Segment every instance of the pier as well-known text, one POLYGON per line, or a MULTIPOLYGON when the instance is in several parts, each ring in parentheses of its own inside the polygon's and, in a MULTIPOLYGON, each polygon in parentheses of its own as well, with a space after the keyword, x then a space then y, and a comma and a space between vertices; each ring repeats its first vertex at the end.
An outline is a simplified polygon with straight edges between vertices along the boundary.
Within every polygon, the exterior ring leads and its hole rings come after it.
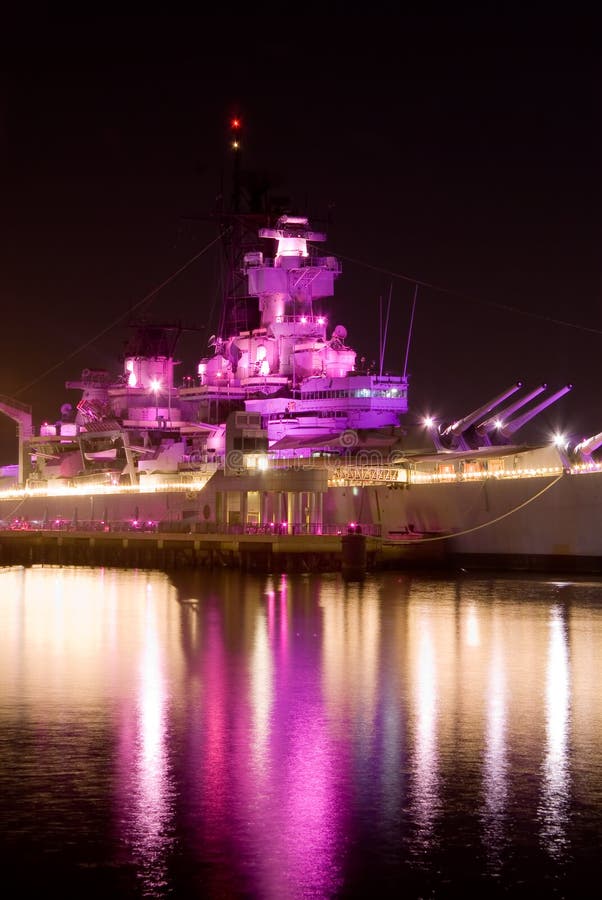
POLYGON ((0 567, 17 565, 98 566, 163 570, 233 568, 264 573, 295 572, 340 572, 344 578, 361 579, 366 573, 379 570, 474 571, 552 573, 581 576, 602 574, 602 557, 555 554, 469 554, 456 552, 452 535, 426 536, 415 533, 382 535, 379 526, 372 524, 345 526, 321 525, 298 529, 284 523, 273 526, 227 526, 211 530, 206 524, 177 522, 139 529, 120 522, 108 526, 94 521, 57 526, 0 529, 0 567))
MULTIPOLYGON (((41 530, 9 530, 0 533, 0 566, 48 564, 160 569, 229 567, 250 571, 314 572, 340 571, 343 559, 342 533, 287 534, 283 533, 224 533, 105 531, 68 530, 70 531, 41 530)), ((382 538, 366 533, 363 543, 365 550, 362 556, 366 569, 378 568, 382 555, 382 538)))

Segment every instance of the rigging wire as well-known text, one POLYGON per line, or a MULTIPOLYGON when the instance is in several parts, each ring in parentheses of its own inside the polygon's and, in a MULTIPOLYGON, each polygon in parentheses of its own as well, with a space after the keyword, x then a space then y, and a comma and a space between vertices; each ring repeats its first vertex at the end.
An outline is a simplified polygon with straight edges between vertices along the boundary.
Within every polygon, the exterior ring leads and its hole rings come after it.
POLYGON ((408 359, 409 355, 413 326, 416 305, 418 294, 419 286, 416 282, 415 286, 413 298, 410 319, 407 344, 406 345, 406 349, 403 373, 403 377, 406 378, 407 374, 408 359))
POLYGON ((497 523, 521 510, 540 497, 556 484, 559 480, 566 476, 562 473, 533 496, 505 513, 479 525, 457 532, 452 532, 448 534, 424 538, 413 538, 411 544, 441 541, 462 536, 476 532, 497 523))
POLYGON ((385 350, 387 339, 387 335, 389 320, 393 286, 392 282, 390 283, 386 317, 381 345, 380 368, 380 376, 382 377, 385 350))
MULTIPOLYGON (((602 329, 585 326, 518 308, 507 304, 475 298, 463 292, 374 265, 348 256, 331 248, 327 251, 348 262, 414 285, 415 289, 414 304, 418 287, 424 287, 439 293, 443 293, 476 303, 493 307, 528 317, 595 334, 602 335, 602 329)), ((22 386, 13 394, 15 398, 29 389, 100 339, 136 310, 142 307, 200 258, 213 246, 225 237, 223 231, 169 276, 123 314, 119 316, 98 333, 26 384, 22 386)), ((233 227, 228 226, 227 231, 233 227)))
POLYGON ((221 233, 182 265, 124 313, 119 316, 103 329, 87 341, 25 385, 18 389, 14 395, 16 397, 35 385, 44 378, 89 347, 138 309, 148 302, 207 252, 213 246, 224 237, 221 233))
POLYGON ((526 310, 507 304, 471 296, 465 292, 426 281, 365 262, 345 255, 332 248, 328 248, 328 253, 348 262, 393 278, 401 280, 419 287, 427 288, 438 293, 444 293, 474 303, 493 307, 509 312, 566 327, 602 336, 602 329, 578 324, 526 310))

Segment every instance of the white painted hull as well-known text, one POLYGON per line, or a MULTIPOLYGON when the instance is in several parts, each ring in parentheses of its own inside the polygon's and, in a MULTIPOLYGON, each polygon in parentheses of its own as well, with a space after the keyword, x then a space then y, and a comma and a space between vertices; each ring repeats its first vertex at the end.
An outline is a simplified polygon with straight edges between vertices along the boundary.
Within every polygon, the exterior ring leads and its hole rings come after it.
MULTIPOLYGON (((441 540, 424 541, 424 547, 431 545, 435 557, 442 546, 446 552, 459 555, 522 559, 552 557, 602 560, 602 472, 554 477, 528 477, 517 479, 415 485, 393 488, 382 485, 362 488, 331 487, 324 496, 323 517, 325 524, 361 522, 380 526, 382 538, 403 541, 403 530, 413 525, 414 534, 446 536, 441 540)), ((51 522, 58 519, 68 522, 133 521, 184 525, 188 522, 211 523, 215 515, 215 490, 210 482, 200 491, 158 491, 151 493, 138 493, 16 499, 1 499, 0 518, 7 523, 17 517, 32 522, 51 522)))
POLYGON ((328 515, 344 513, 348 521, 371 521, 381 524, 383 537, 395 537, 411 524, 417 533, 441 533, 449 536, 442 543, 451 553, 525 557, 534 556, 602 557, 602 472, 546 478, 532 477, 517 479, 415 485, 394 490, 383 486, 363 489, 355 496, 352 488, 331 488, 328 497, 328 515))

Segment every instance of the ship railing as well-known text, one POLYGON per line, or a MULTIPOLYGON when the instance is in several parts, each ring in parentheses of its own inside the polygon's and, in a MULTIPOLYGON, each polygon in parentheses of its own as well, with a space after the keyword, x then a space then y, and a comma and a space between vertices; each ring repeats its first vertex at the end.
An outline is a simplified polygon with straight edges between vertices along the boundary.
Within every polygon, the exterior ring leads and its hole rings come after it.
POLYGON ((346 484, 356 485, 379 484, 433 484, 467 482, 477 482, 487 480, 508 480, 532 477, 553 477, 568 471, 574 474, 597 471, 602 467, 600 463, 585 463, 568 468, 562 465, 490 469, 482 468, 461 471, 457 470, 439 472, 433 471, 423 471, 379 463, 378 458, 380 451, 364 451, 368 461, 361 463, 361 458, 354 460, 335 455, 322 457, 270 458, 270 469, 294 469, 315 468, 328 470, 329 485, 334 486, 346 484))
POLYGON ((409 472, 409 481, 414 484, 432 484, 466 482, 475 482, 489 480, 508 480, 538 477, 546 477, 557 476, 564 473, 570 473, 575 474, 587 471, 593 471, 600 468, 595 466, 578 466, 568 467, 560 465, 556 466, 548 466, 517 468, 513 468, 494 470, 481 469, 472 471, 434 472, 427 472, 413 471, 409 472))
MULTIPOLYGON (((326 469, 329 474, 329 484, 336 485, 346 481, 355 484, 395 483, 406 480, 406 470, 398 467, 359 461, 346 461, 338 456, 324 457, 270 458, 269 469, 288 470, 311 469, 326 469)), ((365 451, 366 457, 372 457, 373 451, 365 451)))
POLYGON ((36 520, 16 519, 9 521, 0 520, 0 530, 93 533, 108 533, 122 535, 134 533, 157 533, 222 535, 229 536, 243 535, 296 536, 310 535, 333 536, 354 533, 375 537, 381 537, 381 525, 376 523, 307 523, 303 524, 279 523, 218 524, 213 522, 191 522, 184 520, 169 522, 144 520, 136 521, 124 520, 120 521, 82 520, 36 520))
POLYGON ((326 323, 326 319, 324 316, 306 315, 282 315, 277 315, 274 320, 274 321, 279 324, 315 325, 324 326, 326 323))
POLYGON ((142 521, 136 522, 127 520, 121 521, 87 520, 54 519, 46 520, 33 520, 16 518, 9 521, 1 521, 0 530, 22 531, 67 532, 83 532, 87 533, 110 532, 120 533, 133 532, 145 532, 152 533, 158 530, 158 521, 142 521))
MULTIPOLYGON (((336 257, 326 256, 318 256, 310 255, 306 257, 300 256, 295 259, 295 268, 299 269, 304 268, 311 268, 315 267, 328 270, 334 273, 340 274, 342 270, 341 262, 336 257)), ((262 268, 280 268, 280 262, 276 266, 276 260, 271 257, 263 257, 262 264, 262 268)), ((253 268, 255 267, 246 265, 245 269, 253 268)))
POLYGON ((195 523, 192 527, 193 533, 240 535, 283 535, 296 536, 311 535, 336 536, 351 533, 362 533, 368 536, 379 537, 382 531, 380 523, 316 523, 296 524, 283 522, 282 523, 248 524, 232 524, 220 526, 213 523, 195 523))

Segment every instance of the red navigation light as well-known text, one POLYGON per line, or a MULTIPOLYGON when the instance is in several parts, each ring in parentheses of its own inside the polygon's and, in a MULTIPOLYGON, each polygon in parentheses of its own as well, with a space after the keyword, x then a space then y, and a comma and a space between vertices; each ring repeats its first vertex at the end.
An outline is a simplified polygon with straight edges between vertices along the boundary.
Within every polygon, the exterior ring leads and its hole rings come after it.
POLYGON ((231 125, 232 129, 236 130, 240 129, 241 125, 241 122, 239 118, 233 118, 231 121, 231 125))

